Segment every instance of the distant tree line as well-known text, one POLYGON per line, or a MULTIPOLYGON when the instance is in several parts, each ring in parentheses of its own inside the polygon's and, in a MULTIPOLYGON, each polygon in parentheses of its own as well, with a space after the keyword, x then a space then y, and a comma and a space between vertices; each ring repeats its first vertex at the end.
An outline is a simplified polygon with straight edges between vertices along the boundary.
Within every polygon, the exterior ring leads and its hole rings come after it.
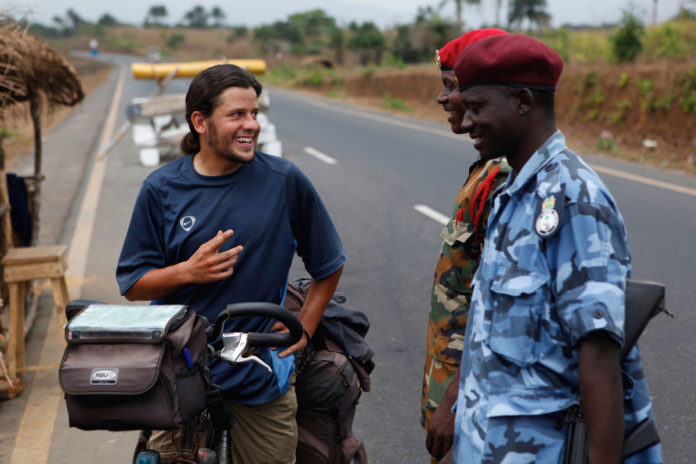
MULTIPOLYGON (((432 59, 434 51, 467 29, 463 19, 466 8, 477 7, 483 3, 494 3, 496 22, 490 26, 505 27, 512 30, 541 31, 550 29, 551 15, 547 12, 547 0, 507 0, 507 13, 504 24, 499 23, 503 10, 503 0, 440 0, 433 6, 420 7, 412 22, 398 25, 382 32, 373 21, 353 22, 340 26, 336 20, 321 9, 292 14, 285 19, 251 28, 243 25, 225 25, 226 15, 218 5, 209 9, 197 4, 186 12, 176 26, 182 28, 223 28, 229 31, 226 40, 230 43, 240 39, 252 40, 263 54, 284 55, 324 55, 340 65, 344 63, 346 56, 350 51, 360 65, 379 64, 386 58, 398 63, 417 63, 432 59), (443 8, 453 5, 456 13, 454 17, 443 13, 443 8)), ((30 33, 47 38, 62 37, 80 34, 101 35, 105 28, 121 24, 116 18, 105 12, 94 25, 83 19, 73 9, 69 9, 64 17, 54 16, 52 26, 30 24, 30 33)), ((610 38, 613 56, 616 61, 631 61, 640 53, 645 32, 642 22, 629 3, 629 9, 625 11, 617 32, 610 38)), ((165 4, 158 4, 150 7, 142 23, 143 27, 168 27, 169 12, 165 4)), ((182 31, 171 34, 166 45, 173 50, 186 40, 182 31)), ((685 17, 691 13, 683 7, 680 16, 685 17)))

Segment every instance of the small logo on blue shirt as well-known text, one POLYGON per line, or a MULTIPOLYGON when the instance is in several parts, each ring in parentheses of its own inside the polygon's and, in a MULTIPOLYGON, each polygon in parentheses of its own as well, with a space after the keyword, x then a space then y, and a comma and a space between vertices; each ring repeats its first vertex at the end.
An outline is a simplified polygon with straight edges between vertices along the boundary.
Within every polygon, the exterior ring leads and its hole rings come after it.
POLYGON ((179 222, 182 228, 187 232, 191 230, 196 221, 196 217, 192 216, 185 216, 181 218, 179 222))

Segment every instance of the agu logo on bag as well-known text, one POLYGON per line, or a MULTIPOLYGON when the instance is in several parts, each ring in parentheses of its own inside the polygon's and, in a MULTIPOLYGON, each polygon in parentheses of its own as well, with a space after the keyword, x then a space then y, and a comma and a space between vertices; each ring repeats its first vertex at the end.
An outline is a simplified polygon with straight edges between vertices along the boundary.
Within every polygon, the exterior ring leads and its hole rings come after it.
POLYGON ((119 368, 94 368, 91 372, 90 380, 90 384, 95 385, 115 385, 118 381, 119 368))

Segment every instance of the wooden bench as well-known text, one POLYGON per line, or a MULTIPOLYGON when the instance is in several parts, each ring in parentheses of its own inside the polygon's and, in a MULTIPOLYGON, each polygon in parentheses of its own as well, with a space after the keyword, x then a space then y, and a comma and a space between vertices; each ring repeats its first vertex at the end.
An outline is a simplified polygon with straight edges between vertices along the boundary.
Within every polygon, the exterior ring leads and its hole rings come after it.
POLYGON ((42 246, 10 248, 2 259, 3 271, 3 277, 9 288, 9 335, 7 355, 8 359, 8 369, 10 377, 22 376, 24 372, 24 318, 26 303, 26 283, 34 280, 49 279, 51 283, 53 298, 60 326, 64 326, 66 322, 65 307, 69 300, 68 290, 65 278, 65 271, 67 267, 66 245, 56 245, 54 246, 42 246))

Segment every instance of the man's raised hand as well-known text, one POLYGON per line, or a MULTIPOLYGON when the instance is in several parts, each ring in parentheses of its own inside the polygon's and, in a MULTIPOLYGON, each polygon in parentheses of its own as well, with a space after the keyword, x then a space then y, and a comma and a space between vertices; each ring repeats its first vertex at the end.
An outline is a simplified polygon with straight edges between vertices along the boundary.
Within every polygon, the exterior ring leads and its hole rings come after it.
POLYGON ((242 244, 225 251, 219 251, 223 244, 235 233, 230 229, 223 231, 218 231, 215 237, 200 246, 196 251, 185 263, 186 271, 189 275, 191 283, 203 284, 218 281, 230 277, 234 271, 234 266, 237 262, 238 256, 243 250, 242 244))

